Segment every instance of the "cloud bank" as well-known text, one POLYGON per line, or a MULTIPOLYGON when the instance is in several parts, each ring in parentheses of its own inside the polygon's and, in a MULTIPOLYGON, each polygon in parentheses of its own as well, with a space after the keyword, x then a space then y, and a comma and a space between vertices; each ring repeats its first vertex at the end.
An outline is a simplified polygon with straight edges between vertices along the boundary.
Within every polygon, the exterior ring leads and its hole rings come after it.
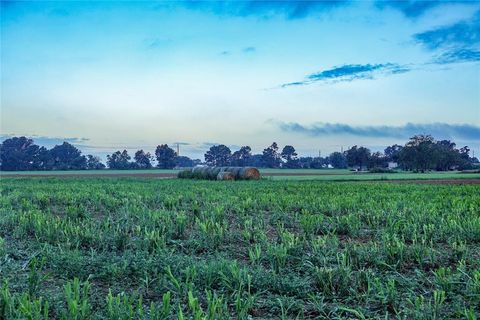
POLYGON ((418 124, 410 123, 400 126, 390 126, 386 125, 378 126, 354 126, 346 124, 334 123, 315 123, 311 125, 304 125, 293 122, 288 122, 270 121, 282 131, 302 134, 315 137, 319 136, 342 135, 350 135, 362 137, 393 138, 398 138, 407 139, 416 134, 430 134, 437 138, 460 139, 468 141, 476 141, 480 136, 480 126, 469 124, 454 124, 440 123, 418 124))
POLYGON ((0 142, 13 137, 25 136, 35 141, 33 142, 38 145, 43 146, 50 148, 56 145, 60 145, 64 142, 67 142, 73 145, 78 146, 83 146, 90 139, 81 137, 54 137, 35 135, 28 135, 6 134, 0 134, 0 142))

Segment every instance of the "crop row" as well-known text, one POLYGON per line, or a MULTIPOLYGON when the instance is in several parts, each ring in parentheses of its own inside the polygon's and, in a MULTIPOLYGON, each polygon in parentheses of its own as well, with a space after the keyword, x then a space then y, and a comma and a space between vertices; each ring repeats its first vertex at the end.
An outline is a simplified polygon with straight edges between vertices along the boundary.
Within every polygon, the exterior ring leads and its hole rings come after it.
POLYGON ((446 186, 368 183, 326 183, 310 181, 266 181, 226 183, 222 182, 125 178, 43 178, 39 179, 4 179, 1 184, 0 217, 0 275, 3 285, 0 297, 0 315, 10 318, 121 319, 146 319, 299 318, 361 318, 440 319, 444 318, 475 319, 480 310, 480 200, 477 186, 446 186))

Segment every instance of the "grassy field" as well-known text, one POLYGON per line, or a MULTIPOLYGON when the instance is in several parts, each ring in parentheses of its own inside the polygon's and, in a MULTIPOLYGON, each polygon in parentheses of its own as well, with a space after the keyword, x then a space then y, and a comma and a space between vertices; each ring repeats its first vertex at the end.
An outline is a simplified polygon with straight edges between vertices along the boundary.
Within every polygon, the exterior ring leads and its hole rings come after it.
MULTIPOLYGON (((265 177, 276 180, 313 180, 336 181, 401 180, 435 180, 440 179, 444 180, 455 179, 480 179, 480 173, 464 173, 456 171, 442 172, 415 173, 409 172, 387 173, 376 173, 354 172, 344 169, 261 169, 261 174, 265 177)), ((173 177, 177 174, 179 170, 171 170, 152 169, 148 170, 95 170, 63 171, 34 171, 0 172, 0 177, 4 176, 85 176, 94 176, 98 175, 105 176, 143 176, 147 175, 153 177, 173 177)))
POLYGON ((267 176, 268 179, 281 180, 312 180, 335 181, 361 181, 394 180, 444 180, 467 179, 480 179, 480 173, 443 172, 417 173, 410 172, 390 173, 363 173, 347 172, 349 173, 331 174, 307 175, 285 175, 267 176))
POLYGON ((140 173, 165 174, 176 174, 180 170, 168 169, 149 169, 147 170, 69 170, 61 171, 63 170, 49 171, 0 171, 0 175, 37 175, 41 176, 44 175, 93 175, 95 174, 100 175, 108 174, 115 175, 119 174, 126 175, 132 175, 140 173))
POLYGON ((480 310, 480 189, 478 185, 430 185, 274 180, 223 182, 138 178, 52 178, 2 178, 0 185, 0 318, 40 319, 45 318, 82 319, 445 319, 477 319, 480 310))

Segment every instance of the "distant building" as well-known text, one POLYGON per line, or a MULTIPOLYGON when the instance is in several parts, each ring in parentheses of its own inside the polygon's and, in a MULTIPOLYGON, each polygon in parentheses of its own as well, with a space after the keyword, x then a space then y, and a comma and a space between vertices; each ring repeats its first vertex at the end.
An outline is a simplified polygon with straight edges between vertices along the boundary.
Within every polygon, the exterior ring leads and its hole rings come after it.
POLYGON ((389 161, 388 164, 388 169, 394 169, 398 167, 398 163, 397 162, 389 161))

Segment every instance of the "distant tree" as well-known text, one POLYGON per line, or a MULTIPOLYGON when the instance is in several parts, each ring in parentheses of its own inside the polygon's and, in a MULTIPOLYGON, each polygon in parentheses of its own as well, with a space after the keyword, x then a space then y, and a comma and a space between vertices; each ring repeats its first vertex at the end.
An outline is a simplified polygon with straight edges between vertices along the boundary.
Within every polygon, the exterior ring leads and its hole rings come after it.
POLYGON ((222 145, 216 145, 211 147, 207 153, 205 153, 205 161, 208 165, 217 166, 227 166, 230 164, 231 158, 231 151, 227 146, 220 144, 222 145))
POLYGON ((131 169, 132 167, 132 163, 130 162, 131 158, 127 151, 123 150, 122 152, 118 151, 115 152, 111 155, 107 155, 107 166, 111 169, 117 169, 122 170, 131 169))
POLYGON ((370 157, 370 150, 364 147, 358 147, 355 145, 346 151, 345 154, 348 166, 353 167, 357 166, 360 168, 365 167, 368 165, 368 161, 370 157))
POLYGON ((314 160, 314 158, 310 157, 299 157, 298 160, 298 166, 301 168, 311 168, 311 165, 314 160))
POLYGON ((470 158, 469 154, 470 150, 468 146, 464 146, 458 150, 459 159, 458 160, 458 165, 460 170, 472 169, 477 162, 478 164, 478 159, 474 157, 470 158))
POLYGON ((175 167, 185 168, 186 167, 191 167, 195 166, 195 161, 186 156, 177 156, 175 159, 175 167))
POLYGON ((49 168, 49 163, 51 160, 50 150, 42 146, 38 148, 38 150, 33 158, 32 168, 29 170, 47 170, 52 168, 49 168))
POLYGON ((23 136, 21 137, 14 137, 4 140, 0 145, 0 169, 3 171, 13 171, 30 170, 43 169, 43 164, 42 159, 40 159, 41 155, 45 153, 47 149, 34 144, 33 140, 23 136))
POLYGON ((265 165, 263 161, 263 155, 261 154, 253 154, 248 160, 246 165, 248 166, 259 167, 264 167, 265 165))
POLYGON ((284 166, 287 168, 298 168, 299 164, 296 151, 294 147, 290 145, 286 145, 282 150, 281 155, 281 159, 282 157, 285 161, 284 166))
POLYGON ((157 160, 157 167, 163 169, 171 169, 175 167, 175 164, 176 152, 166 144, 158 145, 155 151, 155 155, 157 160))
POLYGON ((148 169, 152 168, 152 163, 150 162, 154 159, 153 158, 149 152, 144 152, 143 150, 139 150, 135 153, 134 157, 135 163, 135 167, 139 169, 148 169))
POLYGON ((278 146, 276 142, 273 142, 269 147, 263 150, 262 159, 265 166, 269 168, 278 168, 280 164, 281 161, 280 156, 278 153, 278 146))
POLYGON ((326 164, 326 159, 321 157, 314 157, 311 162, 309 168, 314 169, 320 169, 324 167, 327 163, 326 164))
POLYGON ((81 155, 81 151, 71 144, 67 142, 63 142, 63 144, 54 146, 48 153, 49 155, 47 165, 47 169, 58 170, 80 170, 87 169, 87 159, 85 156, 81 155))
POLYGON ((469 155, 470 149, 468 146, 465 146, 459 149, 459 151, 460 157, 465 160, 468 160, 469 159, 469 155))
POLYGON ((398 162, 399 158, 399 155, 403 147, 397 144, 395 144, 386 148, 385 147, 384 154, 385 156, 387 161, 398 162))
POLYGON ((88 155, 87 156, 87 169, 92 170, 97 170, 104 169, 105 167, 105 165, 103 164, 98 156, 88 155))
POLYGON ((202 161, 199 159, 195 159, 191 160, 193 161, 193 166, 202 165, 202 161))
POLYGON ((434 138, 430 135, 416 135, 410 138, 410 139, 402 149, 399 155, 399 161, 402 167, 407 170, 412 170, 424 172, 427 170, 434 169, 436 164, 438 155, 436 146, 434 138))
POLYGON ((251 152, 251 148, 248 146, 242 146, 239 150, 234 152, 232 155, 231 160, 231 164, 235 166, 243 166, 241 167, 248 165, 249 161, 252 156, 251 152))
MULTIPOLYGON (((446 171, 456 166, 460 166, 463 162, 459 150, 456 149, 456 144, 448 140, 443 140, 435 142, 435 151, 433 155, 435 162, 435 169, 439 171, 446 171)), ((467 155, 466 162, 468 162, 468 153, 467 155)))
POLYGON ((334 152, 330 154, 328 158, 328 161, 330 165, 337 169, 342 169, 347 168, 347 162, 346 158, 344 154, 339 152, 334 152))
POLYGON ((387 167, 388 164, 387 163, 386 157, 380 152, 375 152, 371 154, 368 160, 368 168, 382 168, 387 167))

